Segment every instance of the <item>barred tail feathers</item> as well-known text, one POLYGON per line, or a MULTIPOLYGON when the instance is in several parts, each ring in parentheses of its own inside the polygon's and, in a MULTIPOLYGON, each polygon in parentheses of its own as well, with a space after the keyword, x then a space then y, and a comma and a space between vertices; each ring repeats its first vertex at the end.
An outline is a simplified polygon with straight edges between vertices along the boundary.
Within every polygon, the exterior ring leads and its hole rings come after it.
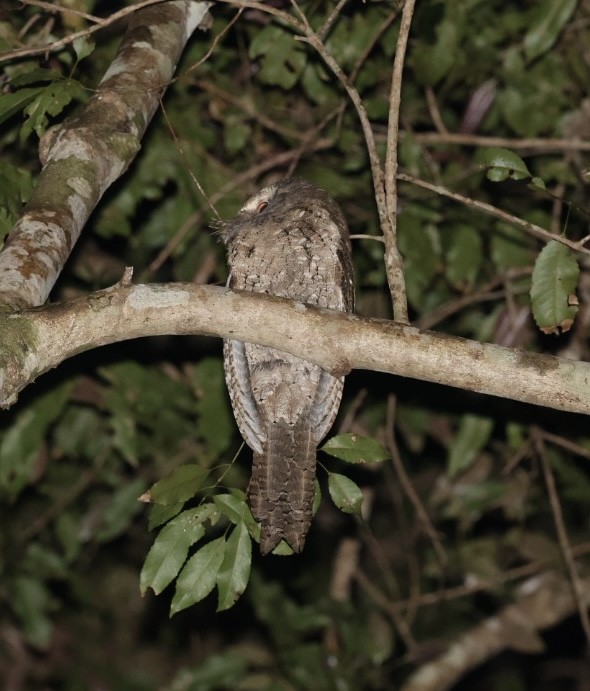
POLYGON ((253 516, 261 523, 260 549, 262 554, 270 553, 284 539, 295 552, 301 552, 312 520, 312 510, 315 487, 316 463, 316 445, 309 420, 302 419, 292 426, 281 420, 270 425, 263 454, 254 453, 252 473, 248 493, 253 516))

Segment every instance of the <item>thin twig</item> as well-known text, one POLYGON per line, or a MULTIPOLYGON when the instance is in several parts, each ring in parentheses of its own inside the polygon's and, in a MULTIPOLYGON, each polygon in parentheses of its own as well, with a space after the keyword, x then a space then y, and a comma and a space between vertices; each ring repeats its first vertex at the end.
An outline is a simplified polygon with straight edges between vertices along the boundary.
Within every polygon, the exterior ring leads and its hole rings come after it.
MULTIPOLYGON (((131 6, 122 9, 103 19, 99 23, 85 29, 77 31, 51 43, 40 46, 17 49, 5 52, 0 54, 0 61, 6 61, 17 58, 39 55, 57 51, 70 44, 79 38, 90 35, 114 23, 122 18, 135 12, 147 6, 164 2, 166 0, 144 0, 131 6)), ((26 5, 29 0, 22 0, 26 5)))
POLYGON ((348 0, 340 0, 317 33, 318 37, 322 40, 324 40, 330 31, 334 23, 335 22, 344 6, 347 4, 348 0))
MULTIPOLYGON (((379 604, 385 605, 386 611, 399 613, 406 612, 410 606, 419 608, 439 605, 443 602, 449 602, 482 592, 492 590, 502 585, 538 574, 556 559, 550 558, 535 561, 507 570, 495 577, 484 579, 465 585, 455 586, 420 594, 417 598, 414 596, 405 600, 392 601, 383 593, 379 592, 379 604)), ((588 555, 590 551, 590 543, 586 542, 572 547, 573 554, 579 557, 588 555)))
MULTIPOLYGON (((508 291, 504 288, 500 290, 496 290, 498 286, 502 286, 507 282, 508 278, 507 273, 493 278, 479 289, 477 292, 464 295, 453 301, 442 305, 423 315, 418 319, 413 322, 413 325, 422 330, 430 330, 438 323, 467 307, 471 305, 498 299, 506 299, 508 291)), ((532 272, 532 267, 522 267, 522 268, 511 271, 509 278, 512 280, 530 275, 532 272)))
POLYGON ((583 447, 565 438, 543 430, 539 430, 544 440, 560 447, 570 452, 575 455, 579 456, 588 460, 590 460, 590 451, 583 447))
POLYGON ((396 256, 400 258, 395 245, 395 233, 387 208, 384 172, 377 152, 373 130, 363 101, 360 95, 338 63, 312 28, 295 0, 290 1, 300 16, 304 27, 304 35, 294 38, 308 43, 315 49, 338 79, 347 93, 357 112, 365 138, 372 174, 375 193, 375 199, 386 247, 385 256, 386 272, 396 320, 407 323, 407 306, 401 261, 396 261, 396 256))
POLYGON ((374 48, 377 44, 383 35, 399 14, 400 9, 399 6, 393 9, 386 17, 375 33, 363 52, 357 60, 350 73, 349 79, 352 84, 356 81, 358 74, 374 48))
MULTIPOLYGON (((406 133, 418 143, 440 145, 454 144, 475 147, 502 147, 510 149, 527 150, 534 150, 538 152, 590 151, 590 142, 586 140, 570 138, 565 139, 555 138, 524 138, 520 139, 477 135, 459 133, 439 132, 413 133, 406 133)), ((402 136, 407 134, 403 131, 402 136)))
POLYGON ((397 173, 398 180, 404 181, 455 201, 520 228, 530 235, 546 241, 557 241, 575 251, 590 255, 590 249, 583 246, 583 241, 572 241, 561 235, 552 233, 541 227, 506 212, 485 202, 481 202, 452 191, 444 187, 430 183, 405 173, 397 173))
POLYGON ((303 33, 304 29, 303 25, 299 22, 290 14, 270 4, 248 0, 219 0, 220 2, 237 7, 245 9, 256 9, 260 11, 271 15, 283 21, 297 31, 303 33))
POLYGON ((393 465, 397 474, 401 485, 405 493, 413 507, 422 526, 431 541, 440 564, 444 567, 448 564, 448 558, 441 541, 420 498, 417 494, 407 474, 401 458, 395 438, 394 431, 396 400, 395 395, 389 394, 387 402, 387 406, 385 432, 388 450, 390 451, 393 465))
POLYGON ((46 2, 42 0, 20 0, 23 4, 38 7, 52 13, 59 13, 76 15, 94 23, 103 23, 103 18, 72 8, 74 7, 63 6, 53 2, 46 2))
POLYGON ((193 183, 214 214, 217 219, 221 222, 221 219, 214 205, 209 198, 194 172, 171 122, 169 118, 161 97, 159 100, 161 110, 169 131, 175 143, 176 148, 182 159, 186 169, 193 183))
POLYGON ((369 597, 381 607, 383 611, 389 615, 401 639, 410 653, 417 649, 417 643, 409 627, 400 610, 394 606, 390 599, 384 594, 359 567, 354 574, 354 578, 361 587, 369 596, 369 597))
POLYGON ((366 234, 351 234, 349 239, 365 239, 379 242, 384 243, 385 241, 383 237, 384 236, 378 236, 366 234))
POLYGON ((574 558, 567 531, 551 465, 546 453, 542 434, 534 427, 532 431, 535 445, 542 469, 561 550, 570 578, 570 582, 576 602, 579 615, 588 646, 590 646, 590 620, 574 558))
POLYGON ((431 86, 426 86, 425 92, 428 109, 432 120, 438 133, 444 135, 449 133, 442 119, 434 91, 431 86))
POLYGON ((274 119, 258 111, 252 101, 247 98, 225 91, 218 86, 208 81, 202 80, 198 80, 195 85, 210 94, 218 97, 241 110, 248 116, 256 121, 266 129, 279 135, 284 138, 291 139, 299 141, 304 140, 308 137, 307 133, 288 128, 283 126, 274 119))
POLYGON ((398 200, 397 187, 399 125, 399 116, 404 62, 408 39, 414 7, 415 0, 406 0, 403 7, 392 72, 389 106, 387 137, 384 171, 385 194, 386 206, 389 222, 383 229, 383 233, 385 240, 385 258, 386 270, 393 288, 394 319, 403 323, 408 323, 408 312, 403 261, 397 245, 397 206, 398 200))

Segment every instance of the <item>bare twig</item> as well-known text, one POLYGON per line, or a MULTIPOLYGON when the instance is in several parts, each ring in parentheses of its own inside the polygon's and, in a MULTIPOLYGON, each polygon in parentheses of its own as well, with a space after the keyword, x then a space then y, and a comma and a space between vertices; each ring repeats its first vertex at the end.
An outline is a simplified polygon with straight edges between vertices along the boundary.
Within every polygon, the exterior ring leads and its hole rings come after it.
POLYGON ((385 431, 388 450, 390 451, 394 468, 405 493, 413 507, 422 526, 431 541, 440 564, 444 567, 448 562, 448 558, 441 541, 420 498, 417 494, 405 470, 394 435, 395 412, 396 400, 394 394, 389 394, 387 402, 387 407, 385 431))
POLYGON ((583 241, 572 241, 561 235, 555 234, 537 225, 508 213, 487 203, 475 200, 450 190, 444 187, 427 182, 406 173, 397 173, 398 179, 430 191, 434 193, 451 199, 466 206, 477 210, 520 228, 530 235, 546 242, 551 241, 557 241, 575 251, 590 255, 590 249, 583 246, 583 241))
POLYGON ((394 318, 398 321, 408 323, 407 301, 402 258, 397 245, 397 181, 399 126, 399 112, 400 108, 403 68, 407 44, 414 8, 415 0, 405 0, 403 8, 392 73, 389 108, 386 151, 384 169, 385 199, 389 223, 382 229, 385 240, 385 261, 388 277, 391 273, 390 282, 394 307, 394 318))
POLYGON ((590 142, 581 139, 535 138, 523 138, 519 139, 500 137, 494 137, 459 133, 427 132, 425 133, 408 133, 415 141, 425 144, 444 145, 453 144, 476 147, 502 147, 510 149, 531 150, 540 153, 570 151, 590 151, 590 142))
POLYGON ((50 2, 46 2, 42 0, 21 0, 22 4, 31 6, 35 6, 46 10, 51 13, 59 13, 76 15, 96 24, 104 22, 103 18, 93 15, 71 7, 59 5, 58 3, 50 2))
POLYGON ((579 616, 588 646, 590 646, 590 620, 587 607, 587 592, 585 593, 577 571, 575 561, 567 531, 552 469, 546 453, 542 434, 534 427, 532 432, 535 445, 542 468, 560 546, 563 557, 569 576, 572 589, 577 606, 579 616))
POLYGON ((362 570, 357 568, 354 574, 355 579, 359 585, 375 603, 377 603, 385 613, 389 615, 399 635, 410 653, 417 648, 417 644, 407 622, 400 611, 396 608, 391 606, 391 601, 372 581, 362 570))
MULTIPOLYGON (((34 56, 57 51, 78 39, 92 34, 147 6, 164 2, 166 0, 142 0, 136 4, 122 9, 114 13, 103 19, 97 24, 70 34, 60 39, 41 46, 17 49, 0 53, 0 61, 7 61, 16 58, 34 56)), ((29 0, 22 0, 26 5, 29 0)))
POLYGON ((426 99, 429 112, 436 129, 440 134, 445 135, 449 133, 442 119, 434 91, 429 85, 425 91, 426 99))
MULTIPOLYGON (((421 329, 431 329, 437 324, 467 307, 474 304, 502 299, 506 299, 508 291, 504 288, 497 291, 498 286, 503 286, 507 281, 507 275, 503 274, 495 277, 484 285, 479 288, 476 292, 464 295, 450 302, 444 304, 423 315, 412 323, 413 325, 421 329)), ((512 280, 532 274, 532 267, 523 267, 523 268, 511 271, 509 276, 512 280)))
POLYGON ((385 180, 383 168, 377 152, 373 130, 361 96, 327 48, 312 28, 295 0, 290 0, 300 15, 304 29, 304 35, 297 38, 310 44, 319 54, 338 79, 347 93, 357 112, 365 138, 373 179, 376 204, 385 241, 385 257, 386 271, 393 305, 395 319, 403 323, 407 323, 407 305, 403 273, 403 269, 395 241, 395 230, 388 212, 387 206, 385 180))
POLYGON ((334 23, 338 17, 344 6, 347 4, 348 0, 339 0, 339 1, 330 14, 322 26, 317 33, 318 37, 323 41, 326 37, 330 31, 334 23))
POLYGON ((256 9, 260 11, 271 15, 284 22, 296 31, 303 33, 304 29, 303 25, 299 22, 290 14, 270 4, 262 2, 258 2, 251 0, 219 0, 219 1, 229 5, 245 9, 256 9))

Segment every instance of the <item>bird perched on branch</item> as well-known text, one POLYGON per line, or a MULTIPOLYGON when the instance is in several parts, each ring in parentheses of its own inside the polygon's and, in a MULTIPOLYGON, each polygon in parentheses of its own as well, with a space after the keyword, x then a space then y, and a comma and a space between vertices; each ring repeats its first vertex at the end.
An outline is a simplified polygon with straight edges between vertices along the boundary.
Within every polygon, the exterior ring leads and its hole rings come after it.
MULTIPOLYGON (((224 363, 226 380, 235 418, 242 436, 253 451, 253 466, 248 492, 252 513, 261 525, 260 549, 263 554, 270 552, 284 539, 295 552, 301 552, 311 523, 315 483, 317 446, 332 425, 338 412, 344 380, 303 359, 269 347, 227 339, 224 343, 224 363)), ((323 190, 303 180, 289 179, 267 187, 249 199, 235 218, 223 224, 221 234, 226 246, 230 271, 228 284, 231 288, 274 295, 322 307, 349 312, 353 310, 354 282, 348 226, 338 204, 323 190)))

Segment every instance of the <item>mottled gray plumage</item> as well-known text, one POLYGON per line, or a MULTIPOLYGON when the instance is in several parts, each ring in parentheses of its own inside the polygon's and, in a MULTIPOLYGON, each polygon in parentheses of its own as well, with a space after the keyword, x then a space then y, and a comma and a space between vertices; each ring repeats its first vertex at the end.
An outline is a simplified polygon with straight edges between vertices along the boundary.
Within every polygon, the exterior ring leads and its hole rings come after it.
MULTIPOLYGON (((317 446, 332 425, 338 411, 344 379, 335 377, 310 362, 272 348, 227 339, 224 343, 224 361, 227 384, 236 420, 242 436, 254 453, 252 473, 248 492, 252 513, 261 525, 260 549, 263 554, 271 552, 283 538, 297 553, 302 550, 312 517, 317 446)), ((286 180, 265 188, 248 200, 236 218, 224 224, 221 233, 226 245, 230 270, 229 287, 270 294, 337 310, 352 311, 354 290, 350 242, 347 225, 339 206, 326 192, 303 180, 286 180)))

